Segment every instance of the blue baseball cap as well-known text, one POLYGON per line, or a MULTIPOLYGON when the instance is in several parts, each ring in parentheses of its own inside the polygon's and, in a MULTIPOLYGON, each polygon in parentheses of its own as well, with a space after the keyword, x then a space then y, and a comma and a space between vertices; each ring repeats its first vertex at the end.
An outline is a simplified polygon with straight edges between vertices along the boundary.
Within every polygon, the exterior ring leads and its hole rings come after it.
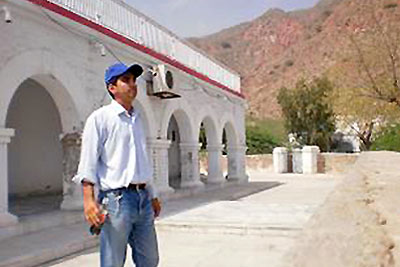
POLYGON ((143 68, 139 65, 138 64, 134 64, 129 67, 124 64, 119 62, 112 65, 107 68, 105 72, 105 82, 107 86, 117 78, 122 75, 128 72, 133 74, 136 78, 140 76, 143 72, 143 68))

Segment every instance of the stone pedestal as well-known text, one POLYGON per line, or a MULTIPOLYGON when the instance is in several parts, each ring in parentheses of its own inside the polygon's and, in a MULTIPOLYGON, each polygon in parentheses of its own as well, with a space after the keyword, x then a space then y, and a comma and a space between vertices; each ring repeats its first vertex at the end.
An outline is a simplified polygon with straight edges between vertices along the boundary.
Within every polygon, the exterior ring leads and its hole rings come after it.
POLYGON ((273 151, 273 164, 275 173, 287 173, 288 171, 288 152, 286 148, 282 147, 275 147, 273 151))
POLYGON ((295 148, 297 149, 293 149, 292 154, 292 159, 293 173, 302 173, 302 150, 299 148, 295 148))
POLYGON ((181 188, 189 188, 202 187, 205 185, 200 181, 199 168, 199 164, 198 153, 200 146, 198 143, 180 143, 181 157, 181 188))
POLYGON ((246 173, 246 154, 247 146, 240 145, 238 146, 228 146, 227 150, 228 154, 228 180, 236 180, 244 182, 248 182, 248 176, 246 173))
POLYGON ((303 171, 304 174, 313 174, 317 173, 317 163, 318 155, 320 151, 318 146, 305 146, 302 151, 303 171))
POLYGON ((60 207, 63 210, 83 210, 83 201, 82 188, 80 184, 77 184, 72 181, 72 178, 76 175, 79 163, 80 156, 81 142, 81 134, 77 133, 68 133, 60 136, 61 141, 63 150, 63 200, 60 207))
POLYGON ((171 141, 167 140, 159 139, 152 139, 147 141, 148 147, 150 160, 152 161, 154 186, 159 194, 170 194, 175 191, 169 186, 168 179, 168 148, 170 147, 171 141))
POLYGON ((208 172, 207 183, 221 183, 225 182, 221 166, 221 161, 223 145, 207 145, 208 159, 208 172))
POLYGON ((13 215, 8 212, 8 153, 7 147, 11 140, 11 137, 15 135, 15 130, 7 128, 0 128, 0 228, 9 226, 14 225, 18 223, 17 217, 13 215))

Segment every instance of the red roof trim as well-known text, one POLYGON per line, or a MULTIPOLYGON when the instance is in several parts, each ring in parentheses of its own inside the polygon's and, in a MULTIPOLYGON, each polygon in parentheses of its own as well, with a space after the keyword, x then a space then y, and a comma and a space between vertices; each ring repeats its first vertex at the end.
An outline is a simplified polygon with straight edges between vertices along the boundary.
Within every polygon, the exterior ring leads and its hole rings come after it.
POLYGON ((242 98, 245 96, 239 92, 235 91, 224 85, 216 81, 211 79, 205 75, 198 72, 188 67, 177 61, 140 44, 125 37, 87 19, 64 8, 60 6, 50 2, 46 0, 28 0, 28 1, 52 11, 70 19, 104 34, 125 44, 143 52, 151 56, 182 70, 187 73, 209 83, 233 94, 242 98))

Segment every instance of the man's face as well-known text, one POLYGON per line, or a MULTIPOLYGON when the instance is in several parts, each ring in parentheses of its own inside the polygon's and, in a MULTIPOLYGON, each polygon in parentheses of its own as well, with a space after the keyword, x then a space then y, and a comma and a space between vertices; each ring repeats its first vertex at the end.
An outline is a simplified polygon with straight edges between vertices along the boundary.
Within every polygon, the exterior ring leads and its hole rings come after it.
POLYGON ((133 74, 129 73, 126 73, 118 78, 114 86, 112 83, 109 87, 110 92, 114 94, 115 100, 120 100, 124 103, 129 104, 134 100, 137 95, 137 91, 136 78, 133 74))

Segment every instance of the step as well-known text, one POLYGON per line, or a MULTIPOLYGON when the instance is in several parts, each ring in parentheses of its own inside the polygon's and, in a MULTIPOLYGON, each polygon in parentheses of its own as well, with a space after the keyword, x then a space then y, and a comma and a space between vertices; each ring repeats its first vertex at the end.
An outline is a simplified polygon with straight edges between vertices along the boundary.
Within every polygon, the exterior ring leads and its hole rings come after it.
POLYGON ((88 231, 88 226, 84 223, 75 223, 75 224, 52 227, 44 230, 28 234, 17 236, 7 239, 2 240, 0 243, 0 267, 7 267, 11 266, 16 267, 38 266, 46 262, 72 254, 87 249, 94 247, 99 243, 98 237, 91 236, 88 231))
POLYGON ((18 218, 18 224, 12 226, 0 228, 0 241, 9 238, 13 236, 17 236, 24 235, 57 226, 69 225, 74 224, 79 222, 83 222, 84 218, 83 215, 83 211, 69 211, 55 210, 48 212, 37 214, 23 216, 18 218))

